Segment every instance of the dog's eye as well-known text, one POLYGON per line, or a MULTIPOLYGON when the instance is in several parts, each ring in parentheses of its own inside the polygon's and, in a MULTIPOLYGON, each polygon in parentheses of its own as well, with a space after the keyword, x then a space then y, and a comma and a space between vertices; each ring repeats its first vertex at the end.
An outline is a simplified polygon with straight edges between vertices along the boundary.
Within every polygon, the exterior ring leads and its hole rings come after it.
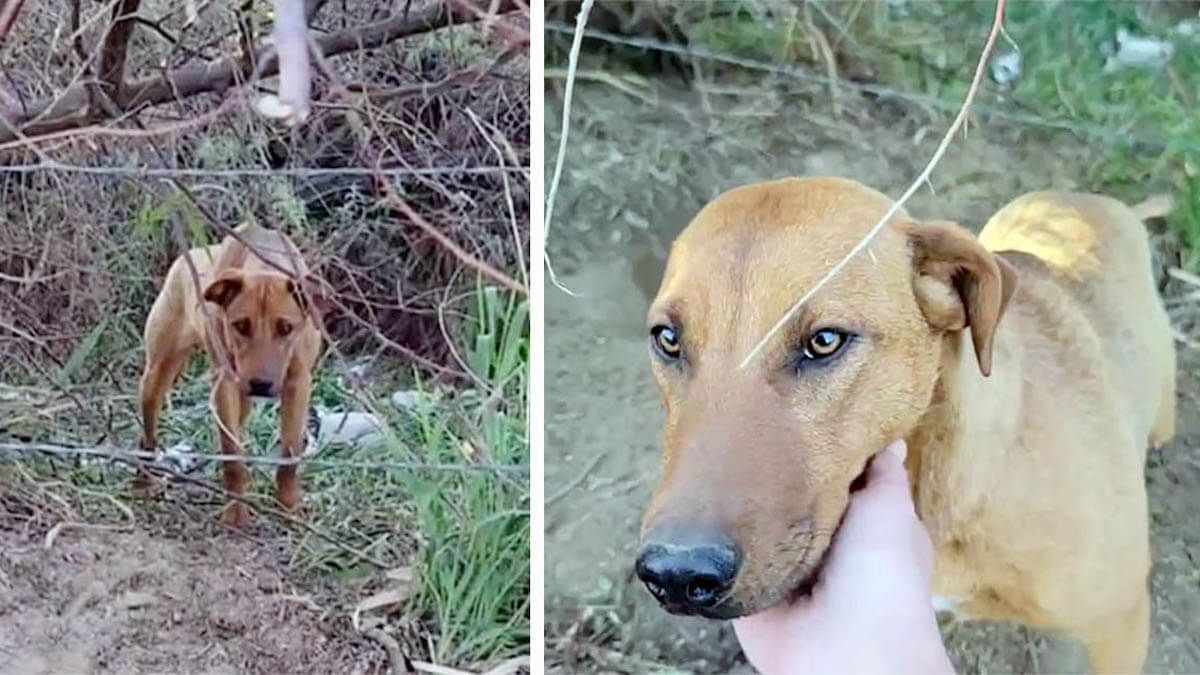
POLYGON ((665 359, 672 360, 679 358, 681 351, 681 347, 678 334, 674 329, 666 326, 657 326, 651 330, 652 341, 657 352, 665 359))
POLYGON ((241 319, 236 321, 232 324, 235 330, 240 334, 248 338, 251 334, 251 322, 247 319, 241 319))
POLYGON ((847 335, 840 331, 832 329, 822 329, 815 332, 807 341, 804 348, 804 358, 811 360, 819 360, 828 358, 838 353, 847 341, 847 335))
POLYGON ((277 328, 278 334, 281 336, 287 336, 292 332, 293 328, 291 324, 286 321, 279 321, 277 328))

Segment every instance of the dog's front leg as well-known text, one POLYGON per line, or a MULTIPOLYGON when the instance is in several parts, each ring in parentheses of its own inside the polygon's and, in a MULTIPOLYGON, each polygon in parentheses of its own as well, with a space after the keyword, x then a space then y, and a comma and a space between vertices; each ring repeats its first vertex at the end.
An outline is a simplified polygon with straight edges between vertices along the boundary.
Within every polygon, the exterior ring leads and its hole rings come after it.
MULTIPOLYGON (((282 443, 281 454, 284 459, 299 457, 304 452, 304 438, 311 391, 311 372, 304 368, 296 368, 294 372, 289 372, 282 392, 282 443)), ((277 472, 276 500, 288 511, 294 510, 300 502, 301 494, 296 465, 280 465, 277 472)))
MULTIPOLYGON (((250 408, 250 401, 228 377, 222 373, 217 373, 214 394, 221 453, 225 455, 242 455, 241 439, 244 423, 250 408)), ((244 526, 248 522, 250 515, 249 509, 245 503, 233 497, 239 498, 245 496, 250 480, 249 473, 244 463, 237 459, 224 461, 223 481, 225 490, 233 496, 224 509, 222 515, 222 521, 228 525, 236 527, 244 526)))

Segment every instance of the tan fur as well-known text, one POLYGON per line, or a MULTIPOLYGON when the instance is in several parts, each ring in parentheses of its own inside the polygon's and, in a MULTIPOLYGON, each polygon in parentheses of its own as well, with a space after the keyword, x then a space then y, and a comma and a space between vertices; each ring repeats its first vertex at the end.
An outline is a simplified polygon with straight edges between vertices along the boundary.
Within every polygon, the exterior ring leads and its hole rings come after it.
POLYGON ((885 196, 849 180, 813 178, 776 181, 731 190, 704 208, 675 242, 648 323, 677 329, 684 357, 678 363, 651 356, 667 408, 664 474, 644 519, 644 535, 668 524, 720 528, 735 538, 744 554, 740 574, 719 611, 734 617, 763 609, 812 581, 848 502, 849 487, 872 456, 894 438, 907 438, 914 497, 936 548, 935 594, 956 601, 969 618, 1012 620, 1065 632, 1084 641, 1096 672, 1131 672, 1142 668, 1148 635, 1149 538, 1143 467, 1145 447, 1161 445, 1174 434, 1174 351, 1165 312, 1153 286, 1147 238, 1137 213, 1118 201, 1099 196, 1043 192, 1020 197, 995 215, 976 241, 967 230, 943 223, 920 223, 901 211, 863 253, 810 299, 796 317, 744 370, 738 364, 778 318, 862 237, 891 204, 885 196), (829 366, 795 368, 797 352, 810 332, 830 326, 859 334, 829 366))
MULTIPOLYGON (((213 392, 221 454, 241 454, 241 431, 249 411, 252 379, 271 384, 272 395, 281 397, 282 455, 290 458, 302 453, 313 369, 322 344, 317 307, 321 298, 296 247, 284 234, 245 223, 218 245, 193 249, 187 253, 199 277, 200 296, 184 255, 174 262, 147 318, 144 335, 147 353, 139 394, 143 421, 142 449, 155 450, 158 414, 174 382, 196 348, 204 347, 213 365, 213 392), (243 319, 251 329, 250 337, 243 336, 234 326, 243 319)), ((281 466, 277 472, 276 498, 286 509, 295 509, 301 498, 295 466, 281 466)), ((249 474, 242 462, 230 461, 224 464, 224 487, 235 495, 243 495, 248 487, 249 474)), ((230 501, 221 518, 230 525, 242 526, 250 515, 243 502, 230 501)), ((143 473, 136 484, 139 492, 146 492, 152 483, 143 473)))

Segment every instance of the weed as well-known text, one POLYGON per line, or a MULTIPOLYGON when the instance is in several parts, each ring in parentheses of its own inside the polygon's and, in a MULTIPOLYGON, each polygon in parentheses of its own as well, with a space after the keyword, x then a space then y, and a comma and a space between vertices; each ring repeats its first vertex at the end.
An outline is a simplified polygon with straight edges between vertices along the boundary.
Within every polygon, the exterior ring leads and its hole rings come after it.
MULTIPOLYGON (((417 607, 432 620, 436 658, 447 662, 488 661, 525 648, 529 638, 530 529, 528 484, 482 472, 433 475, 411 474, 400 478, 414 501, 422 541, 419 555, 417 607)), ((476 373, 492 391, 483 398, 467 396, 457 418, 460 425, 474 418, 479 424, 467 426, 467 433, 455 428, 455 418, 434 415, 428 403, 420 403, 414 413, 414 442, 421 459, 428 462, 483 461, 506 466, 528 463, 528 430, 524 402, 527 389, 529 346, 527 301, 492 287, 484 287, 476 294, 477 304, 466 324, 467 359, 476 373), (504 406, 494 405, 498 395, 504 406)))

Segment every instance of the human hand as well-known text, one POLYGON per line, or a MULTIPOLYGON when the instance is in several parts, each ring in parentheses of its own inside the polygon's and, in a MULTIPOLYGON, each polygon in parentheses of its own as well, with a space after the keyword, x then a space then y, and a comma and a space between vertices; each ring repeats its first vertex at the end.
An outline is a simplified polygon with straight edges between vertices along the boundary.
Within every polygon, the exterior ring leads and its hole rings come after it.
POLYGON ((732 622, 740 644, 751 663, 765 675, 790 675, 796 673, 954 673, 939 634, 932 604, 933 549, 927 532, 917 517, 903 463, 907 448, 903 440, 894 443, 874 458, 868 470, 866 486, 852 496, 845 519, 836 535, 821 577, 810 596, 732 622))

